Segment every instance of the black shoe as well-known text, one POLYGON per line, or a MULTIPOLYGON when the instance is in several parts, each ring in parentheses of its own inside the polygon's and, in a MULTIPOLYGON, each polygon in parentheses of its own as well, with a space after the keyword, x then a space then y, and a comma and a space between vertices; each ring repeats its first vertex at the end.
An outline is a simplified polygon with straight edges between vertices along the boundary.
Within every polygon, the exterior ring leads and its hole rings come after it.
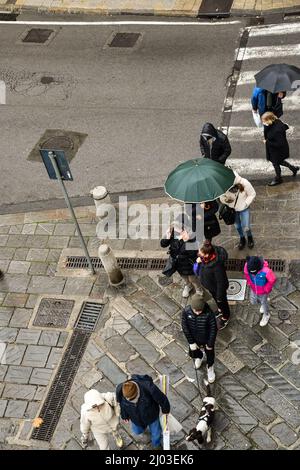
POLYGON ((249 235, 248 238, 248 246, 251 250, 254 246, 254 241, 252 235, 249 235))
POLYGON ((245 237, 241 237, 238 245, 238 249, 241 250, 245 247, 246 243, 246 239, 245 237))
POLYGON ((282 179, 281 178, 279 179, 275 179, 268 183, 268 186, 273 186, 278 185, 282 183, 282 179))
POLYGON ((220 330, 224 329, 227 325, 229 321, 229 319, 223 319, 221 316, 217 318, 217 326, 218 330, 220 330))
POLYGON ((298 171, 299 171, 300 168, 298 167, 294 167, 292 171, 294 178, 296 176, 298 171))

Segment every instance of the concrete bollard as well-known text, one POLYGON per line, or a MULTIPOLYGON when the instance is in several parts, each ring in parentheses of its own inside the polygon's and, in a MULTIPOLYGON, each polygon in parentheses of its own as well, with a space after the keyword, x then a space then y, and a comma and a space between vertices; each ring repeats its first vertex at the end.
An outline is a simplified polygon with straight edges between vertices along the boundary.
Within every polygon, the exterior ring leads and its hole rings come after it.
POLYGON ((104 203, 109 204, 111 203, 110 197, 107 190, 104 186, 98 186, 96 187, 90 191, 90 195, 93 197, 96 209, 96 213, 99 206, 104 203))
POLYGON ((101 244, 98 250, 99 257, 108 276, 110 284, 113 286, 117 286, 121 285, 124 281, 124 277, 115 257, 110 247, 105 244, 101 244))

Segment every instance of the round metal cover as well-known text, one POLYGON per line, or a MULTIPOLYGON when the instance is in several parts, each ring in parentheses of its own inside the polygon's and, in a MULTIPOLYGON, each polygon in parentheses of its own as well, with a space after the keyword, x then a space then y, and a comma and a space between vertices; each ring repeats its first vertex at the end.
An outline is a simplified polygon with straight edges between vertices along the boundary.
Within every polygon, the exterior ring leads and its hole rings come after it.
POLYGON ((290 315, 291 314, 287 311, 279 311, 278 314, 279 319, 281 320, 285 320, 289 319, 290 315))
POLYGON ((231 295, 236 295, 240 293, 242 289, 242 287, 240 283, 238 281, 234 280, 230 280, 229 284, 228 293, 231 295))
POLYGON ((68 151, 66 150, 71 150, 74 148, 74 144, 72 140, 67 136, 54 136, 47 139, 47 140, 43 142, 41 148, 48 149, 63 150, 68 151))

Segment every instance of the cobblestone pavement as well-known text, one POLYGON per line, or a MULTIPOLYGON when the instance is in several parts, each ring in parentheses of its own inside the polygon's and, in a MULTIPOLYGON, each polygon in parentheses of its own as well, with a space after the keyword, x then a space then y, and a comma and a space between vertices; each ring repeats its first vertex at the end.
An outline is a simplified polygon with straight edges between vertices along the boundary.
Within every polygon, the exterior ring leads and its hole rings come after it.
MULTIPOLYGON (((87 276, 85 270, 79 275, 61 275, 56 266, 65 249, 78 250, 78 241, 66 210, 0 216, 0 267, 5 273, 5 277, 0 283, 0 342, 6 345, 5 356, 0 366, 0 448, 7 449, 31 448, 81 449, 79 442, 79 413, 84 394, 91 386, 101 391, 113 390, 115 385, 132 373, 147 373, 158 379, 159 374, 168 373, 171 382, 170 397, 173 415, 183 424, 183 431, 172 438, 172 448, 197 449, 198 445, 184 441, 184 433, 195 424, 200 404, 194 371, 180 326, 180 314, 183 306, 180 279, 174 276, 173 283, 161 285, 162 277, 159 272, 132 271, 126 273, 127 285, 117 290, 108 287, 105 274, 101 271, 94 277, 87 276), (92 334, 52 440, 49 444, 30 439, 33 419, 37 416, 70 338, 76 317, 72 316, 67 328, 56 328, 31 326, 37 305, 42 297, 73 299, 78 306, 86 299, 103 299, 106 305, 96 329, 92 334)), ((271 297, 271 321, 265 328, 260 328, 258 309, 249 305, 247 300, 232 304, 232 320, 226 329, 219 333, 217 341, 216 380, 214 391, 218 405, 213 443, 209 447, 215 449, 300 449, 300 416, 299 412, 300 384, 297 343, 300 338, 300 319, 299 314, 300 298, 299 213, 300 183, 287 183, 277 188, 257 187, 258 196, 253 207, 253 231, 256 235, 256 253, 289 261, 289 271, 278 275, 278 281, 271 297)), ((95 253, 100 242, 95 236, 96 223, 94 208, 77 208, 77 213, 91 253, 95 253)), ((116 249, 139 250, 144 251, 158 249, 158 241, 120 240, 111 243, 116 249)), ((222 228, 222 236, 215 241, 226 246, 232 259, 238 255, 234 246, 238 240, 231 227, 222 228)), ((122 431, 127 449, 148 448, 149 436, 136 439, 126 424, 122 431)), ((241 277, 242 273, 230 273, 231 278, 241 277)))

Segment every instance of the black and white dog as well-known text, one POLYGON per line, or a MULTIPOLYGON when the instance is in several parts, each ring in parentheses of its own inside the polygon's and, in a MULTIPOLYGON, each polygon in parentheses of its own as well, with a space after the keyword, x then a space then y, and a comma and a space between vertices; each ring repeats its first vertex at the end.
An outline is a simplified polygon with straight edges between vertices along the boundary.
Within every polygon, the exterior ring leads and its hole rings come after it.
POLYGON ((209 384, 207 381, 204 381, 205 385, 206 385, 207 395, 203 400, 201 411, 198 422, 195 428, 191 429, 186 437, 186 441, 193 441, 196 439, 198 440, 199 444, 203 444, 205 437, 207 443, 211 443, 211 426, 213 422, 215 413, 215 398, 211 396, 211 392, 209 384))

